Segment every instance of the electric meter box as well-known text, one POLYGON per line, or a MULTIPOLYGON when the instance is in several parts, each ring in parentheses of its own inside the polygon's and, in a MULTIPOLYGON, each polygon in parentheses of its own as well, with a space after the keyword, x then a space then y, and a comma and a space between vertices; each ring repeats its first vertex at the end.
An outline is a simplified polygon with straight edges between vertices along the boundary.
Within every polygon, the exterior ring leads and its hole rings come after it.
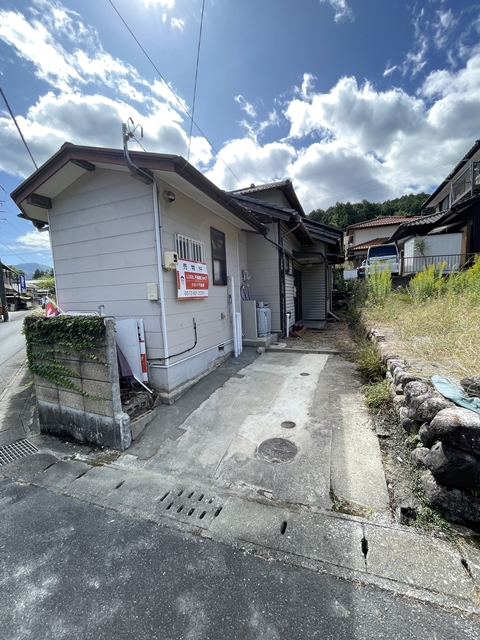
POLYGON ((158 283, 147 283, 147 298, 148 300, 157 301, 159 298, 159 290, 158 283))
POLYGON ((176 269, 178 262, 178 254, 175 252, 171 251, 168 251, 164 252, 164 268, 168 270, 172 270, 176 269))

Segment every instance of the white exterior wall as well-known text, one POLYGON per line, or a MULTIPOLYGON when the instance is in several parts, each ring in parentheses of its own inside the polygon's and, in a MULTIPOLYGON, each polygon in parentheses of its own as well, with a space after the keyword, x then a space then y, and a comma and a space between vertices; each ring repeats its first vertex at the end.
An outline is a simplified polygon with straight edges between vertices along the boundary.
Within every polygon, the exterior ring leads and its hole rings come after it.
MULTIPOLYGON (((164 286, 169 353, 173 354, 192 345, 194 336, 193 327, 193 317, 197 322, 198 342, 196 350, 202 350, 231 340, 233 335, 228 301, 227 286, 213 285, 212 261, 210 231, 211 227, 225 233, 227 268, 227 276, 233 276, 235 280, 235 298, 237 311, 240 311, 240 253, 245 261, 245 243, 241 238, 244 234, 236 227, 175 189, 176 201, 167 204, 160 195, 159 202, 161 207, 163 251, 175 251, 175 234, 180 233, 204 243, 205 257, 209 278, 209 291, 207 299, 177 300, 176 271, 164 272, 164 286), (222 312, 227 318, 221 318, 222 312)), ((160 194, 169 187, 166 183, 159 183, 160 194)))
POLYGON ((147 300, 146 282, 158 282, 155 246, 152 189, 131 178, 127 172, 98 170, 86 174, 55 198, 49 216, 50 232, 56 279, 58 304, 62 309, 81 311, 98 309, 98 305, 104 305, 103 313, 117 317, 141 317, 145 319, 145 327, 152 341, 161 346, 159 311, 158 305, 147 300))
MULTIPOLYGON (((97 310, 100 304, 104 305, 103 313, 118 318, 135 317, 144 318, 148 361, 164 357, 161 321, 161 310, 158 302, 147 300, 146 283, 158 283, 158 278, 152 186, 143 184, 131 177, 127 171, 98 170, 85 174, 55 199, 49 219, 59 306, 63 309, 75 311, 97 310)), ((236 311, 240 310, 240 272, 247 267, 247 241, 240 228, 211 211, 167 184, 159 181, 159 202, 161 213, 163 251, 175 250, 174 233, 181 233, 204 243, 206 262, 210 279, 209 295, 206 299, 177 301, 176 271, 163 272, 167 337, 169 356, 194 346, 193 318, 196 322, 198 340, 195 349, 185 354, 172 358, 166 367, 163 362, 150 363, 150 378, 153 384, 169 393, 174 389, 208 370, 214 362, 232 351, 233 333, 226 286, 213 286, 210 232, 211 226, 225 233, 226 245, 227 275, 235 278, 236 311), (161 195, 165 189, 174 189, 176 201, 167 205, 161 195)), ((266 250, 269 245, 262 239, 266 250)))
POLYGON ((427 267, 434 262, 436 264, 445 261, 446 263, 444 271, 451 271, 458 268, 460 261, 459 256, 462 252, 462 233, 453 233, 449 234, 437 234, 421 238, 426 239, 427 245, 424 255, 416 249, 415 242, 418 238, 409 238, 404 245, 404 253, 403 268, 404 272, 422 271, 423 267, 427 267), (428 258, 431 256, 438 256, 438 258, 428 258))
MULTIPOLYGON (((249 282, 250 299, 267 302, 271 310, 272 324, 272 332, 279 332, 281 328, 280 309, 280 297, 279 264, 278 249, 259 234, 247 234, 247 248, 248 268, 251 278, 249 282)), ((267 236, 278 243, 277 224, 269 225, 270 229, 267 236)))
POLYGON ((354 245, 360 245, 370 241, 377 238, 389 238, 394 232, 398 227, 400 223, 398 225, 392 224, 394 225, 371 227, 353 230, 354 240, 354 245))

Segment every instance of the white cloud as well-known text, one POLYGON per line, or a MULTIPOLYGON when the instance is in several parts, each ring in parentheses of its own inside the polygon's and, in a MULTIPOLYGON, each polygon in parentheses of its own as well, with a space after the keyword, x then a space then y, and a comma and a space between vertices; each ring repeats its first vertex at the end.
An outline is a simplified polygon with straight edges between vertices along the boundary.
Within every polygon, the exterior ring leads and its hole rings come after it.
POLYGON ((173 28, 177 28, 181 31, 183 31, 185 25, 185 21, 183 19, 179 18, 172 18, 171 21, 171 27, 173 28))
POLYGON ((255 108, 251 103, 247 102, 243 96, 242 95, 238 95, 234 98, 236 102, 240 104, 241 109, 246 112, 248 116, 252 118, 255 118, 257 114, 255 108))
POLYGON ((72 82, 81 82, 81 78, 73 66, 68 62, 66 53, 60 45, 52 43, 49 32, 40 23, 33 26, 21 15, 14 12, 0 11, 0 38, 15 48, 18 56, 34 64, 36 68, 36 74, 39 78, 55 85, 62 90, 67 90, 72 82))
POLYGON ((19 250, 34 251, 41 254, 50 254, 51 249, 50 244, 49 233, 47 232, 31 231, 24 235, 17 238, 17 242, 19 243, 19 250))
MULTIPOLYGON (((465 41, 462 50, 465 60, 451 67, 429 73, 414 96, 397 87, 383 92, 367 81, 360 84, 355 77, 344 77, 323 92, 316 89, 312 73, 303 74, 301 86, 292 88, 287 99, 283 94, 281 112, 240 95, 234 97, 242 112, 244 133, 220 147, 221 158, 213 158, 210 146, 203 137, 192 137, 189 160, 200 167, 217 184, 226 190, 291 177, 307 212, 316 207, 327 207, 336 201, 392 198, 413 190, 426 190, 440 182, 478 136, 478 105, 480 101, 480 51, 465 41), (275 142, 273 127, 288 128, 287 137, 275 142), (223 162, 239 177, 240 184, 223 162)), ((189 122, 183 110, 184 101, 179 105, 166 83, 141 76, 135 68, 112 56, 103 49, 94 30, 87 28, 75 13, 63 9, 57 1, 37 0, 36 6, 51 11, 43 20, 28 20, 18 12, 0 11, 0 36, 51 88, 17 120, 39 165, 49 157, 67 140, 77 144, 120 148, 121 144, 121 124, 130 117, 145 130, 142 143, 147 150, 179 154, 187 158, 189 122)), ((430 22, 421 12, 415 16, 415 44, 403 62, 388 62, 383 75, 393 77, 394 71, 417 73, 422 69, 438 25, 452 38, 455 17, 445 12, 430 22)), ((23 178, 33 170, 32 163, 7 112, 0 112, 0 169, 23 178)))
POLYGON ((275 142, 261 146, 254 140, 250 138, 231 140, 223 148, 220 152, 221 159, 217 157, 213 168, 206 172, 207 177, 216 184, 227 190, 232 190, 247 186, 253 182, 258 184, 284 178, 288 175, 288 166, 298 153, 290 143, 275 142), (232 172, 239 178, 240 183, 235 177, 232 172))
POLYGON ((329 2, 335 12, 335 16, 334 18, 335 22, 339 22, 343 20, 348 20, 353 21, 353 13, 351 8, 347 4, 346 0, 320 0, 320 2, 329 2))
POLYGON ((391 66, 387 65, 382 75, 384 76, 382 77, 386 77, 390 75, 396 70, 398 69, 398 67, 397 65, 393 65, 391 66))
POLYGON ((172 8, 175 4, 175 0, 143 0, 144 3, 147 8, 150 5, 159 5, 163 7, 172 8))
MULTIPOLYGON (((147 113, 141 113, 129 104, 100 95, 86 96, 80 93, 71 93, 58 96, 51 92, 41 98, 38 103, 30 108, 25 117, 19 116, 18 123, 39 166, 66 141, 78 144, 119 148, 122 144, 121 131, 121 124, 131 116, 135 123, 143 125, 144 135, 142 144, 148 151, 170 153, 186 156, 188 148, 188 137, 178 121, 178 114, 165 104, 160 104, 147 113)), ((24 177, 30 174, 33 169, 31 161, 19 138, 15 126, 6 113, 0 117, 0 169, 11 174, 24 177)), ((194 137, 192 161, 207 162, 209 158, 209 147, 194 137)), ((132 148, 136 148, 135 142, 131 142, 132 148)))
MULTIPOLYGON (((307 212, 317 207, 325 208, 338 201, 359 201, 365 198, 376 201, 397 197, 405 193, 428 190, 440 183, 478 136, 478 105, 480 101, 480 52, 456 72, 438 71, 429 75, 417 95, 410 95, 399 87, 380 92, 367 82, 360 86, 354 77, 343 78, 327 93, 316 92, 310 77, 304 78, 303 86, 308 85, 308 90, 296 90, 294 97, 285 104, 283 116, 290 125, 289 137, 278 143, 260 145, 249 129, 248 137, 229 142, 219 152, 243 184, 267 182, 287 176, 291 177, 307 212)), ((218 159, 208 175, 214 182, 227 189, 239 188, 238 183, 218 159)))
MULTIPOLYGON (((67 140, 79 144, 114 147, 121 147, 121 123, 132 117, 135 122, 143 125, 145 136, 143 144, 147 150, 187 155, 188 139, 182 125, 185 121, 185 101, 177 99, 165 82, 141 77, 134 68, 104 51, 94 30, 85 26, 74 12, 68 12, 55 0, 36 0, 34 18, 30 21, 18 12, 0 11, 0 38, 10 45, 19 57, 31 64, 36 76, 49 84, 52 90, 39 98, 24 116, 18 116, 18 122, 38 164, 42 163, 67 140), (65 36, 74 43, 68 52, 60 43, 60 39, 65 36), (110 97, 102 95, 108 88, 110 97)), ((32 163, 7 112, 0 116, 0 168, 12 174, 23 177, 31 173, 32 163)), ((191 158, 206 163, 210 157, 209 145, 193 139, 191 158)), ((174 3, 163 3, 170 7, 174 3)))
POLYGON ((442 49, 447 42, 450 31, 454 28, 458 21, 455 17, 451 9, 447 11, 437 11, 435 28, 434 41, 437 48, 442 49))

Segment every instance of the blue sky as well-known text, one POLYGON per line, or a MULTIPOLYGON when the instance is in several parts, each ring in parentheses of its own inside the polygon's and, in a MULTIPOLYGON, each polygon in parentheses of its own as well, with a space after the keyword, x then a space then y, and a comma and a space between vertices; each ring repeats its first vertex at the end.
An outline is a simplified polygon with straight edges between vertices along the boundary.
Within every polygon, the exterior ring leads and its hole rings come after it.
MULTIPOLYGON (((205 0, 194 120, 206 137, 194 126, 189 160, 221 188, 230 189, 291 177, 306 212, 341 201, 380 201, 412 192, 433 190, 480 135, 480 4, 464 0, 425 0, 421 2, 386 0, 220 0, 205 0)), ((191 112, 202 0, 0 0, 0 83, 38 165, 48 159, 65 141, 96 146, 121 147, 121 124, 129 118, 143 126, 145 150, 188 155, 190 122, 182 107, 191 112), (117 14, 121 15, 167 82, 161 79, 117 14)), ((51 265, 48 236, 16 217, 17 208, 7 195, 35 169, 4 105, 0 104, 0 225, 0 258, 8 264, 36 261, 51 265)))

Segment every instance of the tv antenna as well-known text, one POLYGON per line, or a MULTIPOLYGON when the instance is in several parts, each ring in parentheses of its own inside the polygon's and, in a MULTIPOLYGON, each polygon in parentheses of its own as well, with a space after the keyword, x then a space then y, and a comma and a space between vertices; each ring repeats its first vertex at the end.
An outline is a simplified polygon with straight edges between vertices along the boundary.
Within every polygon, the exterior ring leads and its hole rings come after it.
POLYGON ((140 142, 144 137, 143 128, 140 124, 135 125, 135 124, 131 116, 123 126, 124 144, 133 139, 145 152, 146 150, 140 142), (138 131, 139 135, 135 133, 138 131))

